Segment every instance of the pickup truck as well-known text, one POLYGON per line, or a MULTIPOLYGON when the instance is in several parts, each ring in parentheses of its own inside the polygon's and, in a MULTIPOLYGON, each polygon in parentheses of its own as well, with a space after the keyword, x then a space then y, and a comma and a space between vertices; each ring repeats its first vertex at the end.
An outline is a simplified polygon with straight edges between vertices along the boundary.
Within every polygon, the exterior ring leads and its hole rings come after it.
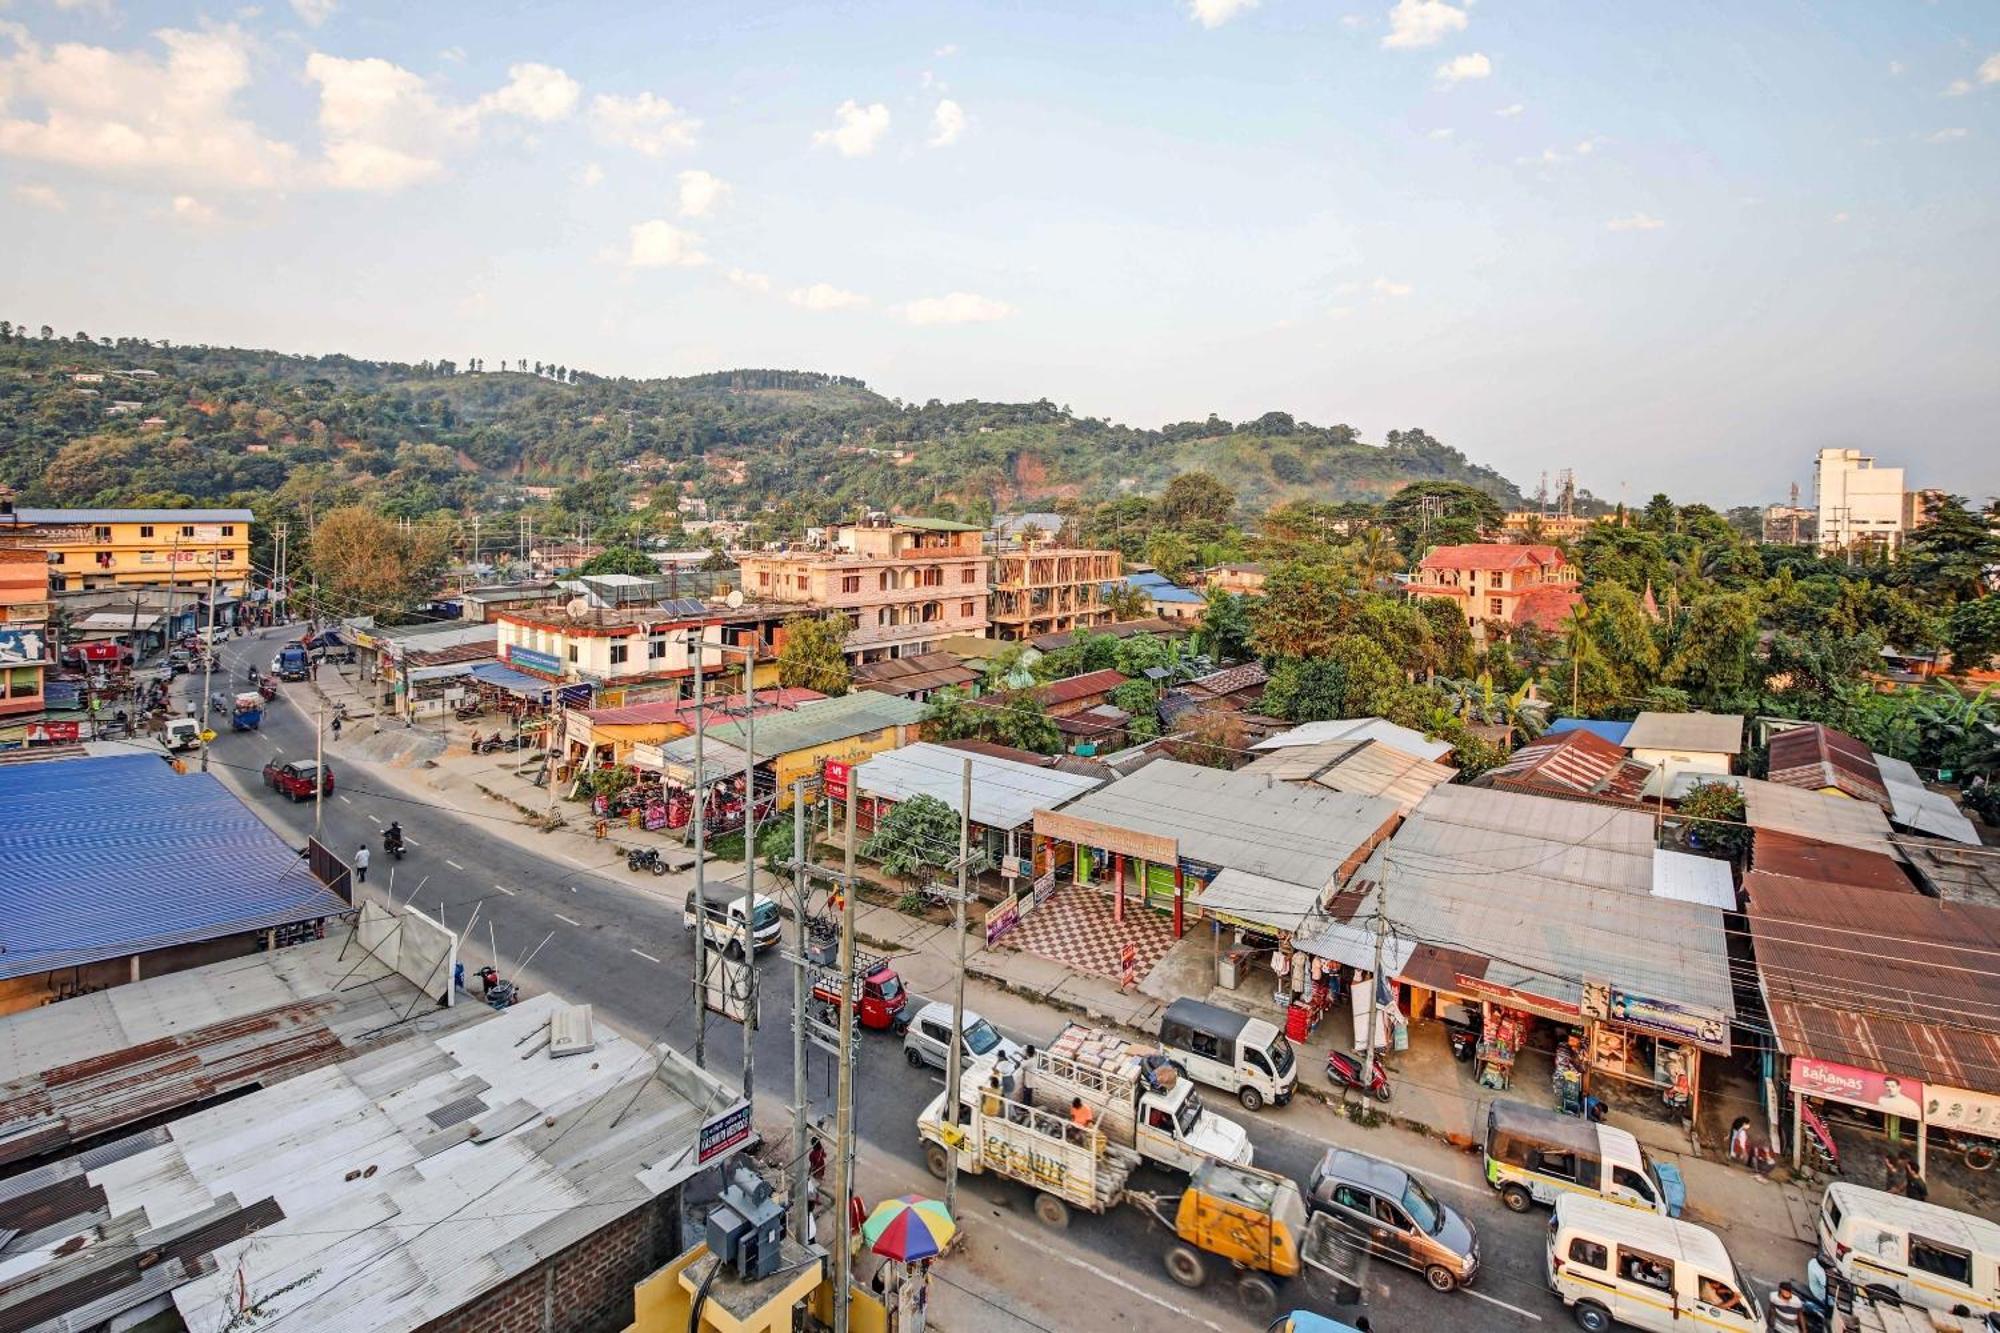
POLYGON ((1095 1113, 1097 1126, 1112 1141, 1168 1169, 1191 1174, 1211 1158, 1244 1168, 1252 1164, 1253 1147, 1243 1126, 1206 1108, 1196 1087, 1153 1047, 1141 1045, 1117 1034, 1072 1022, 1045 1049, 1038 1051, 1028 1077, 1038 1104, 1061 1110, 1079 1098, 1095 1113))
POLYGON ((331 795, 334 789, 334 774, 330 766, 323 766, 310 759, 279 763, 275 761, 264 766, 262 772, 265 785, 286 796, 295 802, 313 798, 316 788, 325 795, 331 795))
POLYGON ((286 644, 274 657, 271 666, 272 673, 285 681, 304 681, 310 678, 310 663, 306 647, 300 643, 286 644))

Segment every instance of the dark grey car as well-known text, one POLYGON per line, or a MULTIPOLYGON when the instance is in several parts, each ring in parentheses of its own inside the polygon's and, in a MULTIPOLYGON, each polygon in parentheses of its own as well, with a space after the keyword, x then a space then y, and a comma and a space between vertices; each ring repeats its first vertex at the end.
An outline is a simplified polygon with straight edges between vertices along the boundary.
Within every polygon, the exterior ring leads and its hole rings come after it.
POLYGON ((1473 1281, 1480 1265, 1475 1228, 1459 1213, 1440 1201, 1404 1167, 1350 1150, 1329 1149, 1312 1175, 1307 1201, 1310 1208, 1328 1214, 1368 1252, 1422 1273, 1434 1289, 1445 1293, 1473 1281))

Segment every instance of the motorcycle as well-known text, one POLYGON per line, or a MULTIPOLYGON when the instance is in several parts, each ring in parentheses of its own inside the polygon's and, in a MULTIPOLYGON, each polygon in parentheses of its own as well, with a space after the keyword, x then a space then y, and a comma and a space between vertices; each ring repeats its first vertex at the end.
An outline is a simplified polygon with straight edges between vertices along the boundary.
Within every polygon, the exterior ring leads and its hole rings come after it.
POLYGON ((455 710, 455 715, 459 721, 469 721, 480 717, 484 711, 483 705, 476 703, 466 705, 462 705, 455 710))
POLYGON ((395 860, 399 861, 403 858, 405 847, 404 839, 386 831, 383 836, 383 847, 395 860))
POLYGON ((1357 1088, 1384 1103, 1390 1100, 1391 1090, 1387 1075, 1378 1055, 1374 1058, 1369 1074, 1364 1077, 1361 1057, 1336 1050, 1329 1053, 1326 1071, 1330 1081, 1337 1086, 1357 1088))
POLYGON ((628 870, 635 872, 648 869, 655 877, 667 875, 669 869, 656 847, 635 848, 627 852, 628 870))

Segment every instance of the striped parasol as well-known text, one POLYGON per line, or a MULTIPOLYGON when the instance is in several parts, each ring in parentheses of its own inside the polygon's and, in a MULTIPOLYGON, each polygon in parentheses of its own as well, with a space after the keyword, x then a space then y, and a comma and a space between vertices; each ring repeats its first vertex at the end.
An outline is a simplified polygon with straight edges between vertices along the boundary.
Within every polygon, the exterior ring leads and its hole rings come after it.
POLYGON ((956 1233, 956 1225, 942 1202, 912 1194, 879 1204, 865 1221, 862 1230, 863 1239, 871 1245, 872 1252, 903 1263, 912 1263, 938 1255, 956 1233))

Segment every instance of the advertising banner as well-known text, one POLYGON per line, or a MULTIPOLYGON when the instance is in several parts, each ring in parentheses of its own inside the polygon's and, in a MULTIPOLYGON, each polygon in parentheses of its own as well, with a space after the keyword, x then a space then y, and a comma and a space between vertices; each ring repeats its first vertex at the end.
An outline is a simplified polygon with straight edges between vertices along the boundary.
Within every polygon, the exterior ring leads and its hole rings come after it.
POLYGON ((849 761, 827 760, 824 765, 822 780, 823 792, 827 798, 838 801, 846 801, 851 774, 852 765, 849 761))
POLYGON ((1791 1082, 1795 1093, 1837 1101, 1914 1121, 1923 1120, 1925 1089, 1922 1082, 1835 1063, 1794 1057, 1791 1066, 1791 1082))
POLYGON ((985 920, 985 937, 988 947, 992 946, 1019 922, 1019 905, 1016 897, 1011 894, 1001 900, 988 911, 985 920))
POLYGON ((1931 1084, 1926 1086, 1922 1095, 1925 1125, 1988 1137, 2000 1137, 2000 1096, 1931 1084))
POLYGON ((1696 1043, 1723 1051, 1727 1051, 1728 1023, 1721 1016, 1669 1002, 1653 1000, 1613 988, 1610 993, 1608 1019, 1621 1025, 1696 1043))
POLYGON ((562 674, 561 662, 552 654, 544 653, 510 645, 507 649, 507 661, 512 665, 530 670, 558 676, 562 674))
POLYGON ((704 1122, 699 1130, 697 1166, 706 1166, 714 1160, 735 1150, 749 1141, 751 1134, 751 1109, 747 1102, 739 1102, 737 1105, 704 1122))

